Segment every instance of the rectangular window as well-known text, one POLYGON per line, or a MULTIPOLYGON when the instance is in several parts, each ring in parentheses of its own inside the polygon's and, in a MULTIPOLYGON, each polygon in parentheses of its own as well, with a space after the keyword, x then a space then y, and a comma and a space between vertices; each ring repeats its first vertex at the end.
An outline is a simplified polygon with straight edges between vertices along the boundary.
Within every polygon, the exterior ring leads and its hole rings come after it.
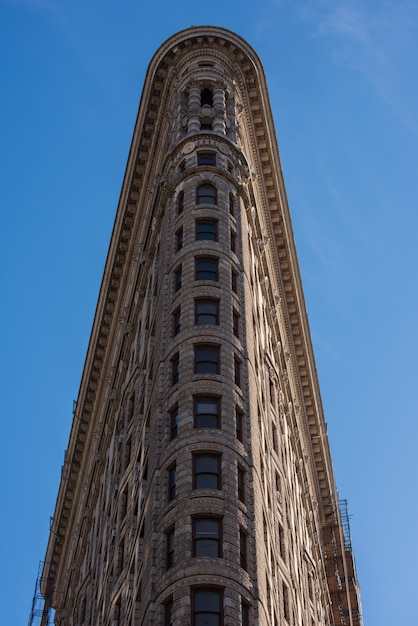
POLYGON ((171 527, 166 533, 166 569, 171 568, 174 564, 174 527, 171 527))
POLYGON ((194 428, 213 428, 217 429, 220 428, 220 401, 217 396, 196 396, 194 399, 194 428))
POLYGON ((208 324, 219 325, 219 301, 214 299, 202 298, 195 299, 195 325, 203 325, 208 324))
POLYGON ((239 337, 239 314, 236 312, 238 311, 233 310, 232 316, 233 328, 233 332, 234 336, 239 337))
POLYGON ((200 219, 196 221, 196 240, 218 241, 218 221, 209 219, 200 219))
POLYGON ((179 381, 180 364, 179 353, 176 353, 171 360, 172 376, 172 385, 176 385, 179 381))
POLYGON ((223 595, 222 590, 208 587, 206 588, 197 588, 192 590, 192 626, 222 626, 223 620, 223 595))
POLYGON ((180 332, 181 326, 181 310, 179 306, 173 313, 173 335, 175 336, 180 332))
POLYGON ((232 229, 230 232, 230 243, 231 251, 235 253, 236 251, 236 234, 232 229))
POLYGON ((171 598, 165 603, 164 610, 164 626, 173 626, 173 599, 171 598))
POLYGON ((174 283, 175 291, 177 291, 181 289, 182 285, 182 267, 181 265, 175 270, 174 275, 174 283))
POLYGON ((217 454, 203 453, 199 453, 193 455, 193 473, 194 489, 210 489, 217 490, 221 488, 220 463, 222 458, 217 454))
POLYGON ((195 262, 195 276, 196 280, 207 280, 218 281, 218 258, 214 257, 196 257, 195 262))
POLYGON ((198 153, 198 164, 199 166, 204 165, 215 165, 216 163, 216 158, 214 153, 207 153, 202 152, 198 153))
POLYGON ((179 214, 183 213, 184 207, 184 192, 182 191, 178 194, 177 201, 177 208, 178 214, 179 214))
POLYGON ((237 293, 238 277, 237 273, 233 270, 231 270, 231 288, 233 292, 237 293))
POLYGON ((219 346, 212 344, 208 344, 206 345, 196 345, 194 348, 195 374, 220 374, 220 350, 219 346))
POLYGON ((248 603, 242 598, 241 601, 241 625, 244 626, 250 626, 250 620, 249 622, 250 614, 250 608, 248 603))
POLYGON ((234 380, 235 384, 239 387, 241 387, 241 361, 235 357, 234 358, 234 380))
POLYGON ((183 241, 184 243, 183 236, 183 228, 181 227, 180 229, 176 231, 176 251, 179 251, 183 246, 183 241))
POLYGON ((235 204, 234 200, 234 196, 231 192, 229 195, 229 211, 231 215, 234 215, 235 204))
POLYGON ((198 517, 193 519, 193 557, 221 557, 221 521, 219 518, 207 517, 198 517))
POLYGON ((243 440, 243 414, 241 410, 237 407, 236 406, 235 416, 236 432, 236 436, 238 440, 242 442, 243 440))
POLYGON ((240 565, 243 569, 247 570, 248 565, 247 560, 247 542, 248 538, 246 533, 241 527, 239 533, 240 556, 240 565))
POLYGON ((178 431, 178 405, 176 404, 170 412, 169 417, 170 415, 170 429, 171 439, 173 439, 177 437, 178 431))
POLYGON ((237 491, 239 500, 245 503, 245 471, 242 467, 238 466, 237 475, 237 491))
POLYGON ((168 472, 168 500, 170 501, 174 499, 176 495, 176 465, 175 463, 169 467, 168 472))
POLYGON ((217 205, 217 189, 212 184, 208 183, 204 183, 199 186, 196 191, 196 202, 198 205, 202 204, 217 205))

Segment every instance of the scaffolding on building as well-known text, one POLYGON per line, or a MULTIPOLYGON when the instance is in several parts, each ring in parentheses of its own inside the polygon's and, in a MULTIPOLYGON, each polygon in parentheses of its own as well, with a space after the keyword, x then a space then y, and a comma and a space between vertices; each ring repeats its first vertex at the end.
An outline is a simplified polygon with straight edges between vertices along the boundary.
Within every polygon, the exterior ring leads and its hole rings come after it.
POLYGON ((30 615, 29 614, 28 626, 53 626, 54 622, 54 611, 52 608, 52 603, 54 592, 54 585, 51 586, 51 593, 44 597, 41 592, 41 584, 44 582, 48 582, 42 576, 45 563, 46 562, 40 561, 38 571, 32 603, 30 615))

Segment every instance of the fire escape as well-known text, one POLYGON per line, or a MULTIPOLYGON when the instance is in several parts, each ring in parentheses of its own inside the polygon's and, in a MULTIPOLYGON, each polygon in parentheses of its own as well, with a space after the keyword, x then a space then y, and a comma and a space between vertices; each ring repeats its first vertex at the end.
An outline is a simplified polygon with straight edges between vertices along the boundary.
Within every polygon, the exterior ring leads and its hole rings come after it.
POLYGON ((333 517, 332 521, 325 525, 323 533, 326 557, 326 568, 328 583, 331 599, 333 620, 334 626, 363 626, 360 596, 360 592, 352 549, 351 538, 347 500, 340 500, 339 509, 333 517))
POLYGON ((42 576, 44 567, 44 563, 42 560, 39 565, 34 594, 28 622, 28 626, 53 626, 54 622, 54 612, 52 608, 52 603, 54 592, 54 584, 48 584, 48 588, 52 591, 44 597, 41 592, 41 585, 45 585, 46 582, 50 583, 54 581, 48 581, 42 576))

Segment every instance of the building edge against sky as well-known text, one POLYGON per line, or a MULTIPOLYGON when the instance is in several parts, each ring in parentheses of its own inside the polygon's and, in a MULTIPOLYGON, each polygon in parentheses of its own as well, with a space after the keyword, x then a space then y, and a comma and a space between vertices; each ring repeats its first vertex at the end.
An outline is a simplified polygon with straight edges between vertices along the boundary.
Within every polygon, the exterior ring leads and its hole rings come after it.
POLYGON ((115 221, 65 459, 41 582, 46 611, 42 623, 47 623, 53 607, 57 625, 94 624, 118 626, 141 624, 219 624, 362 625, 361 608, 345 504, 338 501, 290 218, 265 78, 261 63, 252 48, 236 34, 218 27, 192 27, 171 37, 158 49, 148 68, 115 221))

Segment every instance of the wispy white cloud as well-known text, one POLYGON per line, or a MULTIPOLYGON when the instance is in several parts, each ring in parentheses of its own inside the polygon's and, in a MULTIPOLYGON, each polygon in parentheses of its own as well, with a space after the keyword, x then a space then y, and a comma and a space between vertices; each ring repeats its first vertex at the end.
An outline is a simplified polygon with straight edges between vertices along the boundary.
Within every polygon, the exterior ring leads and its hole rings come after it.
POLYGON ((407 68, 415 69, 418 55, 418 4, 411 0, 383 0, 377 3, 360 0, 309 0, 299 5, 298 14, 300 19, 309 20, 312 24, 314 37, 328 38, 331 42, 334 61, 349 66, 354 70, 362 73, 373 86, 380 98, 386 102, 393 112, 414 134, 418 135, 418 120, 416 114, 416 105, 418 105, 418 90, 415 82, 407 72, 407 68))

